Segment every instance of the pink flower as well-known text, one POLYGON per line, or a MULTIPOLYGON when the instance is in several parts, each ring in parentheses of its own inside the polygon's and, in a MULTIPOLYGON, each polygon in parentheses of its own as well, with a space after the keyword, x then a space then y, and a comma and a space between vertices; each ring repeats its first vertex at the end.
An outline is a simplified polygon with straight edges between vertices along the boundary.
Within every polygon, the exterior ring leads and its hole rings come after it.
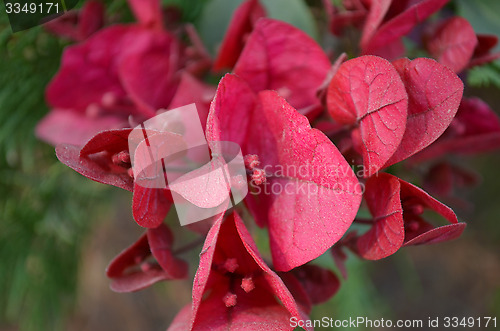
POLYGON ((200 262, 193 284, 192 304, 182 309, 170 326, 168 330, 225 330, 229 329, 240 330, 252 329, 285 330, 292 329, 290 325, 290 318, 307 319, 307 315, 296 301, 279 276, 268 267, 258 252, 254 242, 244 225, 238 214, 234 212, 225 219, 220 215, 208 234, 200 256, 200 262))
POLYGON ((164 225, 154 229, 148 229, 146 233, 139 238, 134 244, 125 250, 112 260, 106 271, 107 276, 112 280, 111 289, 117 292, 128 292, 140 290, 162 280, 181 279, 187 277, 187 263, 174 257, 171 247, 173 240, 173 236, 169 228, 164 225), (154 262, 150 259, 154 256, 154 262))
MULTIPOLYGON (((185 48, 174 35, 162 28, 161 10, 159 1, 151 0, 139 3, 131 0, 130 4, 140 22, 135 24, 111 26, 98 32, 82 43, 68 47, 64 52, 60 69, 47 88, 46 93, 47 102, 53 109, 38 125, 36 131, 40 138, 52 144, 65 143, 80 145, 102 130, 126 127, 130 122, 139 123, 155 115, 158 109, 167 109, 177 93, 186 65, 190 60, 185 48)), ((192 56, 197 56, 195 51, 191 50, 192 56)), ((196 98, 203 97, 199 93, 196 98)), ((195 68, 191 62, 190 68, 195 68)))
POLYGON ((226 75, 220 83, 210 111, 206 133, 208 142, 231 141, 239 144, 242 148, 243 154, 257 155, 260 165, 257 167, 265 172, 255 172, 256 168, 252 169, 250 192, 245 200, 258 225, 269 228, 271 250, 274 264, 277 270, 286 271, 310 261, 323 253, 342 237, 354 218, 360 202, 360 194, 357 180, 352 170, 335 146, 323 133, 310 127, 307 118, 299 113, 274 91, 262 91, 257 96, 243 80, 233 75, 226 75))

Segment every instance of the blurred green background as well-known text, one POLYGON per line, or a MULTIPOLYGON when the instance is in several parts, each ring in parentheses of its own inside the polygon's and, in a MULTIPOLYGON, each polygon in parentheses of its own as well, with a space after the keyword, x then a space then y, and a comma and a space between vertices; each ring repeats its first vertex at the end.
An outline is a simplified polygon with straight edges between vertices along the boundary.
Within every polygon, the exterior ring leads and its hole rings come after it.
MULTIPOLYGON (((12 35, 4 9, 0 3, 0 330, 164 330, 180 308, 190 301, 191 281, 158 284, 146 290, 131 294, 115 294, 109 290, 104 270, 110 259, 136 239, 142 230, 130 218, 130 194, 85 179, 57 161, 53 147, 37 140, 33 134, 35 125, 48 111, 44 98, 44 88, 57 70, 63 48, 70 42, 60 40, 38 27, 12 35)), ((475 207, 457 211, 460 218, 469 223, 465 233, 459 240, 439 245, 407 248, 382 261, 368 262, 353 258, 348 261, 348 279, 343 282, 340 292, 327 303, 315 308, 312 317, 328 316, 338 319, 360 316, 390 319, 426 319, 430 316, 455 316, 459 317, 500 316, 500 183, 498 176, 500 153, 496 152, 478 157, 454 158, 457 163, 475 170, 484 179, 479 187, 460 194, 475 207)), ((183 13, 183 20, 195 23, 208 47, 213 52, 224 32, 232 12, 240 1, 226 0, 196 1, 169 0, 163 3, 179 6, 183 13)), ((322 1, 282 0, 264 0, 271 16, 288 21, 304 30, 319 41, 323 40, 317 29, 315 11, 322 1), (307 5, 314 7, 312 13, 307 10, 307 5)), ((467 17, 478 31, 500 34, 500 2, 495 0, 470 1, 457 0, 448 7, 467 17)), ((488 102, 494 110, 500 111, 500 66, 498 62, 474 70, 468 75, 466 94, 479 96, 488 102)), ((108 13, 130 20, 131 16, 125 1, 106 1, 108 13)), ((318 259, 323 265, 334 266, 326 254, 318 259)))

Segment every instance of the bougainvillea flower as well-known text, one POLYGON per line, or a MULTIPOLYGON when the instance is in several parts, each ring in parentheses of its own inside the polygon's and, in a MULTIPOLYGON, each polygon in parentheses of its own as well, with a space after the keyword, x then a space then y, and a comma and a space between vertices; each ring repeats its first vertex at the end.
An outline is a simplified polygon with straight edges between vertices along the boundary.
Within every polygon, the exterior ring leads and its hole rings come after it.
POLYGON ((103 5, 100 1, 91 0, 85 2, 81 9, 77 10, 72 10, 59 17, 44 24, 43 27, 48 31, 58 36, 75 41, 82 41, 86 39, 101 28, 104 26, 104 19, 105 9, 103 5))
POLYGON ((86 177, 98 182, 115 186, 134 192, 132 208, 136 222, 143 227, 154 228, 160 225, 163 221, 170 208, 172 201, 170 193, 167 189, 149 188, 143 187, 134 183, 129 151, 128 139, 131 129, 116 129, 102 132, 96 135, 82 147, 66 144, 61 144, 56 147, 56 154, 60 161, 86 177))
POLYGON ((459 17, 452 17, 440 23, 432 33, 431 37, 426 44, 429 53, 440 63, 447 66, 457 73, 466 68, 472 58, 475 49, 478 43, 478 39, 471 25, 465 18, 459 17))
POLYGON ((319 45, 305 33, 289 24, 272 19, 263 18, 258 21, 245 46, 234 68, 234 73, 244 79, 255 93, 264 90, 275 90, 295 108, 300 111, 304 111, 318 105, 319 101, 316 95, 317 90, 322 84, 331 66, 328 58, 319 45))
POLYGON ((107 123, 113 120, 116 127, 127 125, 130 115, 139 122, 154 115, 159 106, 166 108, 175 91, 175 85, 170 81, 171 75, 165 72, 169 70, 177 71, 177 64, 170 66, 169 59, 174 60, 180 56, 173 53, 180 51, 180 47, 174 37, 163 31, 151 30, 141 26, 129 25, 131 26, 115 26, 102 30, 95 34, 84 43, 68 47, 64 53, 60 70, 49 85, 46 92, 47 101, 54 111, 38 125, 37 132, 40 137, 52 143, 66 143, 81 144, 103 129, 101 122, 107 123), (67 127, 78 127, 79 121, 90 122, 87 126, 81 128, 77 136, 59 136, 49 129, 55 126, 67 127), (144 85, 141 61, 145 59, 152 60, 148 65, 158 70, 158 75, 153 77, 144 85), (163 93, 159 101, 155 98, 158 94, 157 89, 146 89, 153 86, 168 87, 163 93), (68 117, 56 115, 69 112, 78 124, 67 123, 68 117))
MULTIPOLYGON (((450 0, 421 0, 419 1, 406 1, 407 6, 405 9, 394 16, 394 11, 386 8, 388 4, 384 1, 371 1, 370 11, 375 11, 375 14, 369 14, 368 17, 372 16, 377 19, 369 20, 363 31, 362 42, 361 46, 363 54, 371 54, 384 56, 385 50, 388 46, 400 41, 400 38, 407 34, 419 23, 423 21, 446 4, 450 0), (388 12, 387 20, 380 20, 381 13, 388 12)), ((393 1, 394 4, 404 1, 393 1)), ((398 11, 402 8, 398 6, 398 11)))
POLYGON ((260 255, 254 242, 237 213, 233 213, 225 219, 221 215, 208 234, 200 256, 200 261, 193 285, 192 304, 185 307, 176 317, 168 330, 281 330, 290 330, 290 318, 308 319, 279 276, 269 268, 260 255))
POLYGON ((408 98, 405 88, 400 76, 392 64, 383 58, 372 56, 362 56, 343 63, 331 81, 327 93, 327 107, 330 114, 338 123, 346 125, 356 125, 357 129, 353 130, 353 138, 362 149, 363 162, 367 177, 379 171, 397 150, 404 135, 407 120, 408 98))
POLYGON ((213 71, 219 71, 226 68, 232 68, 236 63, 243 49, 248 36, 253 30, 258 19, 266 16, 265 10, 258 0, 246 0, 236 10, 233 15, 225 36, 220 47, 216 58, 213 64, 213 71))
POLYGON ((269 228, 271 250, 276 270, 285 271, 301 265, 319 256, 341 238, 353 220, 360 203, 360 194, 357 180, 351 168, 331 141, 322 132, 311 128, 307 119, 293 108, 274 91, 261 91, 256 99, 252 91, 243 80, 233 75, 226 75, 221 81, 212 105, 207 124, 207 141, 233 141, 241 146, 244 155, 257 155, 260 169, 253 169, 252 181, 256 184, 245 200, 258 224, 269 228))
POLYGON ((448 68, 431 59, 420 58, 410 61, 407 57, 393 62, 405 85, 408 96, 408 116, 404 135, 398 148, 386 164, 388 166, 403 160, 427 147, 442 135, 452 121, 459 107, 463 92, 463 83, 459 77, 448 68))
POLYGON ((185 278, 187 275, 188 267, 187 263, 175 257, 172 252, 173 235, 167 226, 162 225, 154 229, 148 229, 146 233, 139 238, 134 244, 126 249, 112 260, 107 269, 105 274, 113 280, 110 286, 113 291, 120 292, 130 292, 140 290, 149 286, 159 281, 185 278), (153 256, 154 261, 150 260, 153 256))
POLYGON ((51 144, 66 143, 81 145, 101 130, 126 126, 131 116, 135 122, 140 122, 155 115, 156 110, 167 107, 175 94, 180 77, 179 71, 184 65, 183 47, 174 35, 160 28, 161 24, 156 21, 162 17, 153 15, 154 10, 161 12, 160 1, 150 0, 138 5, 136 1, 131 1, 131 5, 139 20, 137 24, 117 25, 101 30, 82 43, 68 47, 64 52, 60 69, 47 88, 46 93, 47 102, 54 109, 37 125, 37 135, 51 144), (70 128, 66 130, 52 130, 57 127, 70 128))
POLYGON ((500 118, 485 102, 478 98, 464 98, 461 103, 458 111, 453 121, 442 137, 433 144, 421 152, 415 155, 411 160, 413 162, 421 162, 425 160, 442 156, 448 153, 473 154, 492 151, 500 148, 500 118))
POLYGON ((466 225, 463 221, 459 223, 455 214, 450 208, 435 199, 419 188, 394 176, 385 173, 381 173, 376 176, 370 177, 367 181, 364 197, 373 217, 371 221, 372 227, 357 239, 357 252, 365 259, 375 260, 383 258, 393 254, 402 246, 436 243, 454 239, 460 236, 466 225), (425 209, 430 209, 444 217, 451 224, 439 227, 435 227, 426 221, 421 216, 425 209))
POLYGON ((121 129, 117 130, 111 130, 100 133, 94 137, 82 147, 65 144, 56 146, 56 155, 60 161, 84 176, 98 182, 122 188, 132 192, 133 188, 133 177, 129 174, 130 164, 130 157, 128 151, 128 136, 132 129, 121 129))
POLYGON ((384 19, 393 1, 391 0, 380 0, 378 1, 369 1, 369 11, 363 26, 362 35, 360 42, 360 46, 363 48, 367 46, 368 43, 373 36, 377 31, 378 27, 380 26, 384 19))

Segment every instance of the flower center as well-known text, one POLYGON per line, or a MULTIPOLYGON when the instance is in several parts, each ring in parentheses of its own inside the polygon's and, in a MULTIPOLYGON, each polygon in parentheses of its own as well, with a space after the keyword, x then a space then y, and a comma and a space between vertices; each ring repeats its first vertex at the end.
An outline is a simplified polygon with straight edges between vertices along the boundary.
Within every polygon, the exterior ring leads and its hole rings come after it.
POLYGON ((267 175, 264 169, 258 167, 260 164, 259 158, 257 155, 253 154, 249 154, 244 156, 244 162, 247 173, 250 177, 252 182, 257 185, 260 185, 266 182, 267 178, 267 175))

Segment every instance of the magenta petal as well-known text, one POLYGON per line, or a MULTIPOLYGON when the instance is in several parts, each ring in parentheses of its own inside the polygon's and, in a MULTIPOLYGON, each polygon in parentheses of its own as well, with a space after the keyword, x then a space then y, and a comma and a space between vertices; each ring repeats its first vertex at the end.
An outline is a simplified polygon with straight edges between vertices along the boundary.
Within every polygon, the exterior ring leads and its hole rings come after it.
POLYGON ((128 137, 132 129, 124 128, 126 129, 120 129, 104 131, 99 133, 91 138, 82 148, 80 152, 80 156, 83 157, 102 152, 107 152, 110 154, 115 154, 128 149, 128 137))
POLYGON ((227 74, 220 81, 214 98, 210 106, 210 112, 208 118, 206 130, 206 137, 208 142, 219 141, 231 141, 241 145, 245 143, 250 123, 250 117, 254 109, 256 96, 245 81, 235 75, 227 74))
POLYGON ((350 125, 354 124, 359 125, 362 152, 365 171, 365 176, 369 177, 381 169, 398 148, 403 137, 407 119, 408 98, 402 81, 392 64, 383 58, 372 56, 362 56, 343 63, 329 85, 327 97, 327 104, 329 113, 337 122, 350 125))
POLYGON ((401 187, 401 200, 403 201, 411 199, 425 208, 428 208, 436 212, 442 216, 450 223, 458 223, 457 217, 452 209, 440 202, 431 196, 420 188, 414 185, 400 179, 399 180, 401 187))
POLYGON ((100 31, 83 43, 67 47, 64 52, 62 58, 61 68, 48 86, 46 92, 47 102, 53 107, 65 109, 77 109, 83 111, 92 103, 100 103, 105 93, 113 93, 117 98, 125 95, 117 76, 115 63, 119 61, 128 51, 132 51, 134 47, 124 50, 126 43, 130 44, 131 38, 140 36, 140 29, 133 26, 125 26, 117 25, 100 31))
POLYGON ((368 15, 364 23, 360 45, 363 48, 365 48, 370 40, 377 31, 378 28, 382 22, 391 5, 393 1, 391 0, 381 0, 377 1, 371 1, 368 15))
POLYGON ((376 260, 384 258, 395 253, 403 244, 405 235, 403 219, 403 212, 400 197, 400 184, 397 178, 389 174, 381 173, 368 179, 364 196, 373 217, 373 226, 364 234, 358 238, 357 243, 358 252, 363 258, 371 260, 376 260))
POLYGON ((164 32, 159 32, 155 33, 152 32, 148 35, 141 41, 146 45, 140 52, 136 52, 124 58, 119 67, 119 76, 126 91, 130 97, 146 116, 153 116, 157 110, 167 108, 175 94, 179 80, 179 78, 176 74, 180 67, 179 59, 181 50, 180 45, 174 37, 168 33, 164 32))
POLYGON ((118 172, 111 170, 108 164, 110 160, 102 155, 98 155, 91 157, 80 157, 80 150, 77 146, 61 144, 56 147, 56 154, 59 160, 63 163, 84 176, 98 182, 115 186, 129 191, 133 191, 133 180, 127 172, 127 171, 118 172))
POLYGON ((185 262, 176 258, 172 253, 173 234, 167 226, 162 224, 156 228, 147 230, 147 236, 151 252, 169 279, 179 279, 187 276, 188 266, 185 262))
MULTIPOLYGON (((299 309, 294 299, 280 278, 265 263, 258 252, 255 244, 239 216, 235 212, 225 220, 220 216, 208 234, 200 256, 200 263, 193 283, 193 302, 191 314, 191 327, 187 329, 200 330, 208 328, 213 330, 280 329, 289 328, 289 317, 295 317, 300 319, 307 318, 299 309), (252 275, 252 287, 246 287, 242 282, 240 286, 230 286, 231 280, 239 279, 241 274, 252 275), (230 301, 224 297, 229 294, 233 296, 230 301), (229 271, 221 272, 221 265, 229 271), (224 267, 229 261, 233 261, 229 266, 224 267), (283 305, 279 304, 275 297, 279 299, 283 305)), ((175 319, 175 325, 186 325, 185 319, 189 318, 190 314, 183 310, 182 315, 175 319)))
POLYGON ((466 223, 460 222, 435 228, 420 235, 404 243, 403 247, 404 246, 416 245, 431 244, 443 242, 455 239, 461 236, 466 227, 466 223))
POLYGON ((373 35, 369 42, 366 42, 362 50, 362 54, 372 54, 397 40, 408 33, 419 23, 423 21, 432 14, 437 11, 446 4, 450 0, 423 0, 411 6, 404 11, 383 24, 379 28, 373 35))
POLYGON ((171 206, 172 200, 168 198, 169 193, 166 189, 145 187, 135 184, 134 186, 134 190, 132 206, 133 214, 134 218, 138 225, 148 228, 155 228, 163 222, 171 206))
POLYGON ((162 280, 186 278, 187 273, 187 264, 183 261, 176 258, 172 255, 171 248, 173 237, 169 229, 163 225, 155 230, 150 230, 139 238, 135 243, 123 251, 111 261, 106 270, 107 276, 112 279, 111 290, 118 292, 130 292, 140 290, 162 280), (151 262, 149 258, 152 254, 160 264, 151 262))
POLYGON ((401 200, 403 205, 405 224, 405 242, 402 246, 421 244, 429 244, 441 242, 454 239, 461 235, 466 225, 465 223, 459 223, 457 217, 452 209, 435 199, 431 196, 421 189, 409 183, 399 179, 401 187, 401 200), (421 220, 419 215, 413 211, 416 206, 418 209, 425 208, 430 209, 442 216, 451 224, 434 228, 429 224, 421 220), (418 226, 413 228, 412 223, 418 226))
POLYGON ((436 58, 438 62, 451 68, 454 72, 458 73, 465 69, 472 57, 477 44, 478 44, 478 40, 472 27, 467 20, 461 17, 452 17, 441 24, 437 29, 429 42, 428 41, 427 47, 434 58, 436 58))
POLYGON ((265 10, 258 0, 246 0, 235 11, 232 18, 213 65, 213 71, 219 71, 225 68, 232 68, 236 63, 244 47, 247 35, 251 33, 258 19, 267 15, 266 14, 265 10))
POLYGON ((248 41, 234 69, 234 73, 244 79, 255 93, 266 89, 275 90, 297 109, 301 109, 318 103, 316 92, 325 78, 330 68, 330 62, 320 46, 312 39, 302 31, 286 23, 271 19, 264 18, 259 20, 248 41))
POLYGON ((294 109, 282 98, 272 91, 264 91, 259 94, 260 106, 256 108, 252 120, 253 127, 248 138, 246 151, 258 155, 261 161, 261 166, 272 172, 282 171, 280 175, 268 177, 267 190, 264 186, 261 193, 254 197, 266 204, 256 205, 262 209, 269 205, 267 216, 268 220, 261 220, 260 224, 268 223, 273 260, 276 270, 286 271, 310 261, 323 253, 342 237, 356 215, 361 198, 357 185, 358 181, 350 167, 335 146, 323 133, 310 127, 308 120, 294 109), (272 187, 280 187, 282 191, 273 194, 272 187), (311 245, 311 237, 316 239, 311 245))
POLYGON ((393 63, 399 72, 404 83, 408 94, 408 118, 403 138, 397 150, 384 166, 388 166, 403 160, 427 147, 443 134, 454 118, 462 98, 463 84, 459 77, 450 69, 431 59, 423 58, 418 58, 412 61, 404 58, 393 63))
POLYGON ((303 288, 310 298, 312 304, 315 305, 328 301, 340 288, 340 282, 337 276, 332 271, 313 264, 306 264, 292 271, 294 274, 302 284, 303 288))
POLYGON ((410 160, 413 162, 420 162, 445 155, 447 153, 470 154, 474 154, 493 151, 500 148, 500 118, 485 102, 478 98, 463 98, 456 116, 447 130, 440 139, 416 155, 410 160))
POLYGON ((53 109, 37 124, 36 130, 36 134, 38 138, 55 146, 63 143, 81 146, 100 131, 121 127, 125 124, 122 118, 112 116, 108 116, 95 118, 89 117, 82 113, 73 110, 53 109))
POLYGON ((105 15, 105 8, 103 4, 99 1, 89 0, 91 1, 86 1, 81 10, 80 13, 78 26, 79 40, 85 40, 98 30, 104 25, 105 15))

